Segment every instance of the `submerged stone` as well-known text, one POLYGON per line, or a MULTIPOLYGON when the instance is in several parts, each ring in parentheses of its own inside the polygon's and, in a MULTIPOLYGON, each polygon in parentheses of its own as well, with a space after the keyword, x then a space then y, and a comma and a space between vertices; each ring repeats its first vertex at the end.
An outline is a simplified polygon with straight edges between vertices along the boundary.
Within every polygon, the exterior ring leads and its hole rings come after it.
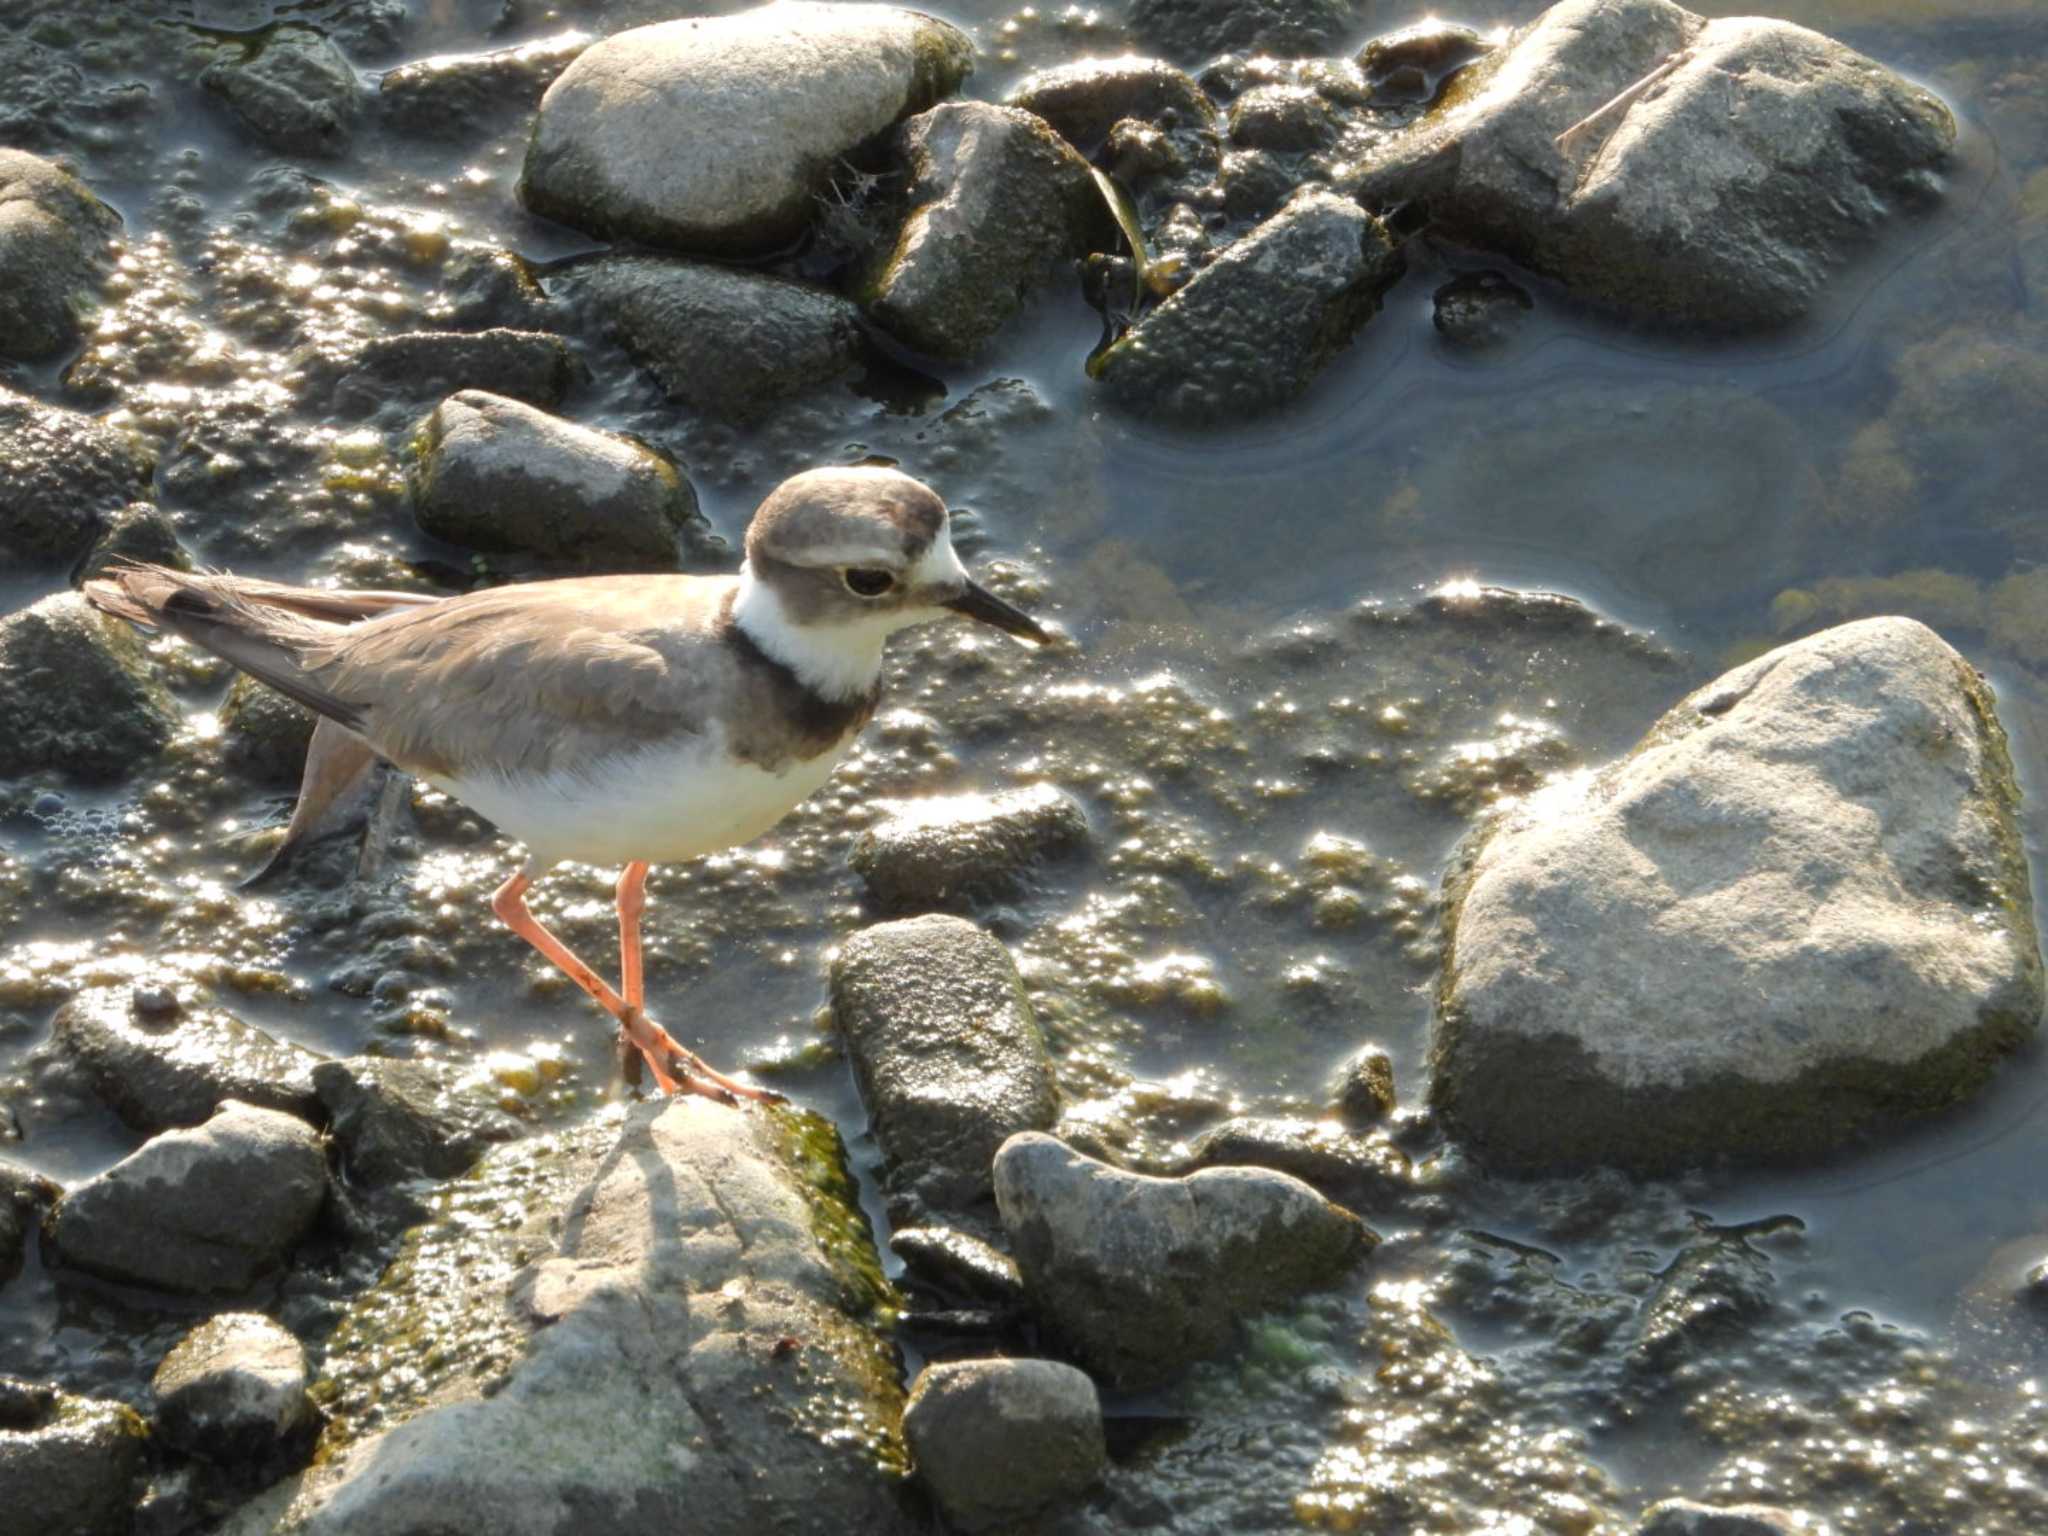
POLYGON ((693 17, 620 32, 583 52, 547 90, 527 152, 519 196, 532 211, 604 237, 705 254, 760 254, 789 244, 808 228, 841 160, 900 119, 928 108, 951 93, 972 68, 973 45, 961 31, 935 18, 891 7, 786 1, 727 16, 693 17))
POLYGON ((1334 1280, 1378 1241, 1359 1220, 1289 1175, 1257 1168, 1211 1168, 1177 1179, 1153 1178, 1112 1168, 1039 1133, 1023 1133, 1005 1142, 994 1168, 997 1201, 1030 1297, 1047 1333, 1091 1371, 1123 1391, 1163 1385, 1194 1361, 1216 1353, 1227 1344, 1240 1317, 1334 1280))
POLYGON ((1379 309, 1381 296, 1405 268, 1404 258, 1387 228, 1350 200, 1311 186, 1295 194, 1278 213, 1220 256, 1098 357, 1092 368, 1106 390, 1133 410, 1190 423, 1213 422, 1274 409, 1299 395, 1379 309))
POLYGON ((1603 1161, 1639 1170, 1802 1157, 1958 1101, 1979 1089, 2003 1056, 2035 1031, 2043 1004, 2042 970, 2007 743, 1985 682, 1933 632, 1908 619, 1874 619, 1837 628, 1773 652, 1698 690, 1668 713, 1629 757, 1606 771, 1557 783, 1484 828, 1446 876, 1446 954, 1433 1039, 1430 1099, 1449 1130, 1504 1167, 1569 1169, 1603 1161))
POLYGON ((200 85, 221 101, 244 130, 261 142, 287 154, 334 157, 348 150, 359 108, 360 85, 350 59, 329 38, 311 27, 285 23, 227 44, 225 54, 200 73, 200 85))

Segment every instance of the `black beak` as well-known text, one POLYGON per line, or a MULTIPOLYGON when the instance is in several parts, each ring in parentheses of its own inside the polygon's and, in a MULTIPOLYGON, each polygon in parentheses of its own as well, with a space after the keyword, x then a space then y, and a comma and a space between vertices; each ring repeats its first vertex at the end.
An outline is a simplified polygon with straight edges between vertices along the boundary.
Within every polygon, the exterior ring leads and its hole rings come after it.
POLYGON ((1050 643, 1053 637, 1027 614, 970 580, 962 594, 942 605, 950 610, 991 625, 1010 634, 1042 645, 1050 643))

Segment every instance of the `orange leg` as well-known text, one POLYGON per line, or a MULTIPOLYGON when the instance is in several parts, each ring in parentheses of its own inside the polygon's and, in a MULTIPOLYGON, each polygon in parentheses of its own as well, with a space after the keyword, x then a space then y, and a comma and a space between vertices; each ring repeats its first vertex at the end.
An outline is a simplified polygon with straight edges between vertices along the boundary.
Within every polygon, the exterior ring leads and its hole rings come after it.
POLYGON ((625 896, 627 877, 621 877, 621 940, 626 939, 629 921, 633 940, 623 979, 632 1000, 621 996, 532 915, 523 898, 534 882, 524 871, 515 872, 495 893, 491 903, 494 913, 515 933, 522 937, 619 1021, 622 1032, 650 1066, 663 1093, 692 1092, 732 1104, 738 1096, 777 1103, 782 1096, 736 1082, 715 1071, 644 1015, 639 998, 641 988, 637 920, 642 904, 639 887, 646 865, 628 866, 628 877, 637 866, 641 879, 633 881, 630 921, 625 896), (671 1062, 681 1071, 679 1076, 669 1070, 671 1062))
MULTIPOLYGON (((619 929, 622 979, 620 991, 628 1007, 641 1009, 644 1005, 642 957, 639 920, 645 905, 644 885, 649 866, 646 861, 633 861, 624 866, 616 887, 616 905, 619 929)), ((641 1054, 623 1023, 619 1045, 622 1072, 628 1087, 637 1087, 640 1080, 641 1054)))

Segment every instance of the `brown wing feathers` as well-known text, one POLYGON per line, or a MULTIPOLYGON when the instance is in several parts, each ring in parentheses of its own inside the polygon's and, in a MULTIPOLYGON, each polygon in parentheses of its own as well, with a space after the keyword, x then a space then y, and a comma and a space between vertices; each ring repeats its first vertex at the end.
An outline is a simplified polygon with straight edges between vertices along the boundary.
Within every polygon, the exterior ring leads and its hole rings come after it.
POLYGON ((363 726, 363 705, 334 695, 305 666, 305 649, 332 635, 332 625, 434 600, 398 593, 336 593, 214 574, 190 574, 159 566, 133 565, 86 583, 83 594, 98 608, 132 622, 171 633, 217 655, 269 685, 352 730, 363 726))

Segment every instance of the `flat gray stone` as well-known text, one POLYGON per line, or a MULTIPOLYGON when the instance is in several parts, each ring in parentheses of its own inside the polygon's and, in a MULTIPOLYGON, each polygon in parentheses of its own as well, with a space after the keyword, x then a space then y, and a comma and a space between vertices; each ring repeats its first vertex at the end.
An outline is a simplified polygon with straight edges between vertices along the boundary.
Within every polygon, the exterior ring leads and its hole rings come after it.
POLYGON ((1041 863, 1086 847, 1090 830, 1085 812, 1074 798, 1051 784, 1038 784, 993 795, 929 796, 884 804, 886 814, 857 839, 848 859, 882 907, 891 911, 962 910, 1022 894, 1041 863))
POLYGON ((461 1511, 464 1528, 516 1536, 556 1536, 573 1529, 627 1536, 755 1536, 767 1530, 794 1536, 907 1536, 915 1527, 896 1498, 902 1394, 894 1350, 875 1323, 889 1296, 834 1133, 814 1116, 686 1098, 634 1108, 618 1133, 601 1124, 566 1138, 559 1171, 533 1141, 493 1152, 446 1211, 461 1263, 400 1261, 341 1331, 363 1348, 427 1328, 452 1346, 430 1362, 396 1349, 379 1387, 341 1394, 319 1464, 231 1520, 230 1536, 418 1536, 423 1511, 461 1511), (525 1228, 473 1231, 477 1196, 533 1202, 539 1176, 551 1189, 569 1174, 573 1201, 537 1204, 525 1228), (350 1420, 373 1404, 372 1433, 350 1420))
POLYGON ((978 1531, 1025 1519, 1092 1486, 1108 1467, 1102 1412, 1094 1382, 1074 1367, 1047 1360, 994 1359, 934 1364, 922 1370, 912 1388, 904 1416, 904 1433, 919 1474, 951 1525, 963 1531, 978 1531))
POLYGON ((318 1134, 310 1125, 288 1114, 230 1101, 200 1128, 163 1133, 105 1172, 73 1188, 59 1204, 46 1229, 58 1263, 113 1281, 183 1294, 237 1293, 278 1267, 316 1219, 327 1192, 326 1165, 318 1134))
POLYGON ((361 85, 347 56, 329 38, 311 27, 285 23, 226 45, 222 56, 200 73, 200 85, 219 100, 249 137, 287 154, 334 158, 348 151, 361 100, 361 85))
POLYGON ((372 1188, 419 1178, 444 1179, 463 1173, 492 1145, 518 1138, 526 1127, 499 1107, 489 1090, 468 1080, 461 1070, 445 1063, 355 1057, 321 1063, 312 1073, 312 1082, 331 1120, 330 1132, 342 1150, 342 1168, 352 1180, 372 1188))
POLYGON ((1381 295, 1405 270, 1405 261, 1387 228, 1349 199, 1312 185, 1299 191, 1276 213, 1143 318, 1094 362, 1094 375, 1116 400, 1138 413, 1193 423, 1213 422, 1271 410, 1299 396, 1380 307, 1381 295))
POLYGON ((1879 618, 1839 627, 1769 653, 1686 697, 1616 766, 1557 784, 1485 827, 1446 875, 1446 956, 1433 1041, 1430 1101, 1450 1130, 1507 1167, 1571 1169, 1602 1161, 1640 1170, 1805 1156, 1968 1097, 2036 1026, 2043 1006, 2042 970, 2006 741, 1985 682, 1931 630, 1909 619, 1879 618))
POLYGON ((309 1369, 305 1351, 295 1335, 261 1314, 227 1313, 217 1315, 185 1335, 162 1360, 152 1378, 158 1435, 181 1452, 246 1471, 274 1467, 279 1460, 308 1449, 319 1418, 308 1394, 309 1369))
MULTIPOLYGON (((85 554, 118 513, 149 496, 153 457, 138 437, 80 413, 52 406, 0 386, 0 555, 66 567, 85 554)), ((0 203, 0 220, 15 205, 0 203)))
POLYGON ((945 1226, 900 1227, 889 1238, 889 1250, 903 1260, 911 1277, 941 1291, 957 1293, 1003 1311, 1020 1309, 1026 1301, 1021 1275, 1014 1261, 989 1243, 968 1232, 945 1226))
POLYGON ((729 419, 749 421, 777 402, 832 384, 870 356, 858 306, 834 292, 771 275, 661 256, 612 255, 578 263, 559 279, 564 297, 587 308, 596 324, 646 366, 673 401, 729 419))
MULTIPOLYGON (((0 148, 0 355, 32 362, 66 350, 78 340, 80 315, 95 302, 109 263, 109 242, 120 229, 121 219, 81 182, 51 161, 16 149, 0 148)), ((0 502, 0 539, 4 539, 5 505, 0 502)))
POLYGON ((1028 1292, 1047 1333, 1092 1373, 1122 1390, 1140 1390, 1168 1382, 1189 1364, 1224 1349, 1239 1318, 1335 1280, 1379 1241, 1359 1220, 1289 1175, 1256 1168, 1211 1168, 1177 1179, 1155 1178, 1114 1169, 1039 1133, 1022 1133, 1005 1142, 993 1166, 997 1202, 1028 1292))
POLYGON ((832 1006, 886 1162, 892 1190, 913 1190, 924 1202, 944 1210, 986 1199, 990 1192, 990 1162, 1013 1132, 1049 1128, 1058 1117, 1058 1093, 1045 1045, 1012 959, 1000 942, 972 924, 951 916, 931 915, 872 926, 846 941, 831 967, 832 1006))
POLYGON ((138 1006, 136 988, 123 985, 92 989, 65 1003, 52 1022, 52 1048, 82 1068, 97 1095, 131 1128, 147 1133, 199 1125, 211 1119, 225 1101, 234 1099, 312 1120, 320 1114, 312 1076, 320 1054, 279 1040, 219 1008, 180 1005, 174 997, 160 1011, 138 1006))
POLYGON ((1364 162, 1344 186, 1373 209, 1425 201, 1434 229, 1456 241, 1509 256, 1589 297, 1661 320, 1735 330, 1780 325, 1803 315, 1834 272, 1888 220, 1932 200, 1957 132, 1952 115, 1937 97, 1839 43, 1790 23, 1749 17, 1707 20, 1665 0, 1562 0, 1460 76, 1449 103, 1364 162), (1561 144, 1561 136, 1668 64, 1668 73, 1561 144))
POLYGON ((0 1511, 5 1511, 8 1530, 50 1536, 129 1536, 131 1509, 140 1490, 147 1429, 133 1410, 118 1402, 79 1397, 0 1375, 0 1511))
POLYGON ((895 152, 904 169, 906 217, 898 233, 856 287, 869 316, 906 344, 942 360, 972 360, 1022 308, 1026 299, 1091 249, 1111 247, 1116 233, 1087 163, 1035 113, 982 102, 948 102, 910 119, 897 132, 895 152))
POLYGON ((0 778, 45 772, 92 784, 117 782, 155 758, 176 731, 175 705, 149 669, 138 632, 125 623, 96 613, 78 594, 64 592, 0 619, 0 778))
POLYGON ((422 530, 453 543, 487 551, 529 554, 557 564, 606 570, 674 570, 680 562, 683 540, 700 518, 694 488, 675 464, 641 443, 565 421, 521 402, 478 390, 465 390, 441 402, 418 428, 409 484, 416 518, 422 530))
POLYGON ((842 158, 896 122, 948 96, 972 68, 972 45, 961 31, 932 17, 890 7, 784 1, 734 15, 686 18, 622 32, 584 51, 547 90, 527 153, 519 196, 532 211, 604 237, 705 254, 759 254, 784 246, 803 233, 842 158))

